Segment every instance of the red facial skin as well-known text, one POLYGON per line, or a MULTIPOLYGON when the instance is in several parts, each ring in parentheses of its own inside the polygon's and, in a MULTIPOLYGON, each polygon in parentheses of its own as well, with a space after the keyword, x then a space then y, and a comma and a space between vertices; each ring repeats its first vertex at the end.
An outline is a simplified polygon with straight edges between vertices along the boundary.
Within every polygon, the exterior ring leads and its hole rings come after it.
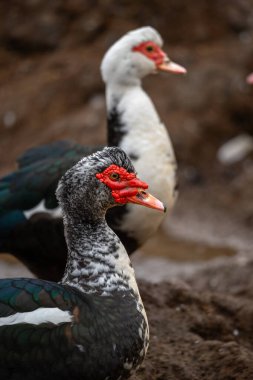
POLYGON ((166 56, 165 52, 157 45, 153 42, 152 41, 148 41, 142 43, 137 46, 133 47, 133 49, 131 50, 139 52, 143 54, 148 58, 155 62, 156 66, 163 64, 166 57, 166 56))
POLYGON ((147 189, 148 185, 144 182, 138 179, 135 173, 129 173, 123 168, 116 165, 111 165, 102 172, 96 174, 97 179, 98 179, 109 187, 112 191, 112 195, 117 203, 126 204, 128 201, 127 197, 131 197, 137 195, 140 189, 147 189), (118 174, 118 178, 113 178, 114 176, 117 177, 118 174))
POLYGON ((148 41, 140 44, 132 48, 133 51, 138 52, 143 55, 147 58, 153 61, 158 71, 168 72, 176 74, 185 74, 187 71, 184 67, 170 60, 162 49, 152 41, 148 41))

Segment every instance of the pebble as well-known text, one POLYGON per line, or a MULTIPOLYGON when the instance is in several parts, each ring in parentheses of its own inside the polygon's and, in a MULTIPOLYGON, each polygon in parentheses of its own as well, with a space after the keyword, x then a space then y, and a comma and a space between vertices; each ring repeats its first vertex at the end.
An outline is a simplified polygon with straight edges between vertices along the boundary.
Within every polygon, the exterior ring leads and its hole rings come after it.
POLYGON ((12 110, 8 110, 10 111, 5 112, 3 116, 3 123, 5 127, 6 128, 10 128, 14 126, 17 120, 17 118, 16 113, 12 110))
POLYGON ((230 165, 240 161, 244 159, 249 153, 253 151, 253 137, 247 134, 241 134, 231 139, 224 144, 220 147, 217 153, 217 157, 220 162, 225 165, 230 165))

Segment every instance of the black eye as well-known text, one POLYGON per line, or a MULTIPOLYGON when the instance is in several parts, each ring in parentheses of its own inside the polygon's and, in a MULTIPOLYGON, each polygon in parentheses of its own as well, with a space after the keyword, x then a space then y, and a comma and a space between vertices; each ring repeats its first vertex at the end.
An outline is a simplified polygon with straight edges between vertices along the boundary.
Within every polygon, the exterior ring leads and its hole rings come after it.
POLYGON ((118 173, 114 172, 109 175, 109 176, 111 180, 116 181, 120 179, 120 175, 118 173))
POLYGON ((152 52, 154 50, 153 46, 149 45, 146 47, 146 49, 148 52, 152 52))

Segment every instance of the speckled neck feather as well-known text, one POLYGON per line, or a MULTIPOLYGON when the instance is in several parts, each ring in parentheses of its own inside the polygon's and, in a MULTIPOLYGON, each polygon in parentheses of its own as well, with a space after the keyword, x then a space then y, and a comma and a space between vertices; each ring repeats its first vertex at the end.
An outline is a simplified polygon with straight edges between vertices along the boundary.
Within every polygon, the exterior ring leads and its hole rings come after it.
POLYGON ((131 264, 125 249, 117 236, 108 226, 103 216, 94 223, 88 223, 83 220, 78 223, 70 218, 65 219, 65 231, 69 254, 66 268, 62 282, 66 284, 71 285, 87 293, 95 293, 107 295, 124 290, 132 290, 138 295, 137 287, 134 276, 134 271, 131 264))
POLYGON ((71 285, 87 293, 96 293, 108 295, 123 290, 133 290, 138 297, 138 292, 133 269, 126 251, 119 239, 106 223, 105 216, 107 209, 115 205, 115 201, 112 195, 112 190, 97 178, 97 173, 103 172, 103 170, 111 165, 116 164, 131 173, 135 172, 129 160, 123 151, 117 148, 106 148, 101 152, 96 153, 84 159, 67 172, 60 182, 57 192, 58 199, 63 211, 63 217, 65 229, 65 233, 68 249, 68 258, 65 273, 61 283, 71 285))

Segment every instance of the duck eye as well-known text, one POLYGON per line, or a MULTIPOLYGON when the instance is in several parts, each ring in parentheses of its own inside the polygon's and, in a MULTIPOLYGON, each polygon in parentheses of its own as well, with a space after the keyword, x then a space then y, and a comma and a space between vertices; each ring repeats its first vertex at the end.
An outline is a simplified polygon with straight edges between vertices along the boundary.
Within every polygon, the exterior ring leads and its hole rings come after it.
POLYGON ((114 172, 109 175, 109 176, 111 180, 116 181, 120 179, 120 175, 118 173, 114 172))
POLYGON ((146 51, 151 52, 154 50, 153 46, 149 45, 146 47, 146 51))

